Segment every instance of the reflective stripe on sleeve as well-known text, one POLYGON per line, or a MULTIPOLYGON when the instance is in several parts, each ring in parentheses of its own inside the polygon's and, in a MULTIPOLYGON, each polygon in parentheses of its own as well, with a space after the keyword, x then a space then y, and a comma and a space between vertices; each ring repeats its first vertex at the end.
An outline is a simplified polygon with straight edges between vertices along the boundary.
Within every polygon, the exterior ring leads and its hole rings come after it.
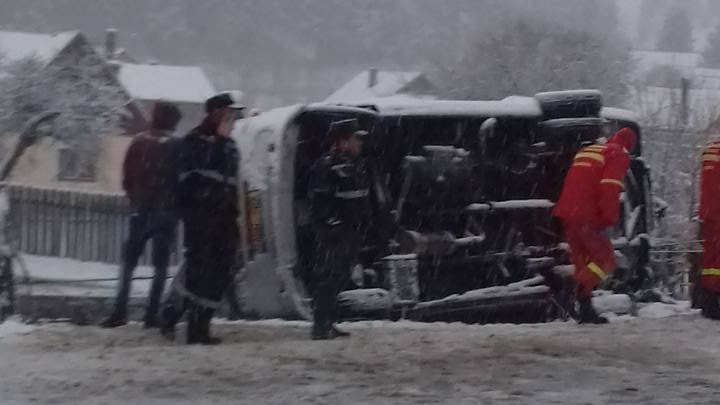
POLYGON ((347 191, 341 192, 339 191, 334 194, 335 197, 343 199, 353 199, 362 198, 368 196, 370 190, 366 189, 362 189, 364 190, 359 190, 347 191))
POLYGON ((604 163, 605 160, 603 155, 599 153, 593 152, 581 152, 576 155, 575 159, 586 158, 587 158, 598 161, 602 163, 604 163))
POLYGON ((703 155, 702 160, 702 161, 719 162, 720 162, 720 156, 713 154, 707 154, 707 153, 703 155))
POLYGON ((616 185, 624 189, 624 184, 622 181, 614 179, 602 179, 600 183, 603 184, 607 184, 616 185))
POLYGON ((605 280, 608 277, 606 273, 596 264, 592 262, 591 262, 587 264, 587 268, 601 280, 605 280))
POLYGON ((586 162, 577 162, 572 165, 572 166, 587 167, 592 167, 592 165, 590 163, 586 162))
POLYGON ((596 152, 601 152, 605 150, 606 148, 606 146, 598 145, 593 145, 585 148, 584 149, 585 151, 596 152))
POLYGON ((720 268, 707 268, 702 270, 702 276, 716 276, 720 277, 720 268))
POLYGON ((236 183, 235 177, 227 177, 223 176, 220 172, 214 170, 200 169, 196 169, 179 174, 179 180, 182 181, 186 180, 189 177, 194 174, 222 183, 225 183, 233 185, 236 183))

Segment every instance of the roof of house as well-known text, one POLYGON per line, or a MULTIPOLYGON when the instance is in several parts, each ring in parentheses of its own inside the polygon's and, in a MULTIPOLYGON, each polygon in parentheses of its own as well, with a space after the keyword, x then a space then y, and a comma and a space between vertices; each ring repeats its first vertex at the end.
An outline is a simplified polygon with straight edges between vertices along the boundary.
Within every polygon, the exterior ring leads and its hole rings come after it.
POLYGON ((367 70, 360 73, 328 97, 325 102, 351 102, 359 100, 368 100, 396 95, 400 93, 404 93, 405 88, 411 83, 424 77, 423 73, 419 72, 387 71, 377 71, 377 79, 375 85, 369 86, 371 70, 367 70))
POLYGON ((647 66, 664 66, 662 65, 680 67, 698 67, 702 60, 702 56, 698 53, 663 52, 659 51, 633 51, 632 56, 640 65, 647 66))
POLYGON ((193 66, 176 66, 122 63, 119 67, 118 79, 130 97, 136 100, 163 100, 175 102, 201 103, 216 94, 215 89, 202 68, 193 66))
POLYGON ((81 33, 78 31, 72 31, 53 34, 48 34, 4 31, 0 31, 0 53, 10 61, 19 61, 28 58, 36 58, 45 63, 50 63, 81 33))

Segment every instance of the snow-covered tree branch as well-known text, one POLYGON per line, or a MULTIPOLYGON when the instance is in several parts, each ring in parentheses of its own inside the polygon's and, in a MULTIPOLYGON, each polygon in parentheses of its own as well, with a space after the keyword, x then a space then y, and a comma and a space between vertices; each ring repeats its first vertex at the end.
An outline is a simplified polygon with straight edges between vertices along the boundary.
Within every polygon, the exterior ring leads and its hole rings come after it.
POLYGON ((116 84, 106 65, 101 61, 79 61, 78 66, 68 67, 59 64, 46 66, 38 60, 29 59, 1 65, 0 86, 0 128, 4 134, 19 131, 28 120, 39 113, 51 111, 59 112, 60 116, 56 121, 54 136, 66 143, 81 146, 94 138, 118 131, 117 118, 126 102, 125 96, 116 84))
POLYGON ((630 69, 629 53, 624 44, 601 36, 567 29, 563 27, 532 19, 523 19, 509 22, 495 34, 480 39, 465 52, 459 63, 439 65, 440 82, 449 97, 467 99, 487 99, 500 98, 513 94, 532 94, 541 91, 569 88, 597 88, 603 91, 611 103, 623 104, 628 74, 630 69))

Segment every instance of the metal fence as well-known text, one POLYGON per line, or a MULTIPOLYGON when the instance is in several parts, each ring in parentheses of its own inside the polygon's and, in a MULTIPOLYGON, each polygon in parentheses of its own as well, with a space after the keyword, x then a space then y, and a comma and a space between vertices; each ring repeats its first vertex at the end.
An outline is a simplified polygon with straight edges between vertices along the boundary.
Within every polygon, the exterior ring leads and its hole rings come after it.
MULTIPOLYGON (((9 236, 17 249, 28 254, 58 257, 118 264, 121 260, 123 243, 128 233, 129 206, 124 196, 120 194, 99 193, 7 185, 10 203, 9 236)), ((182 229, 178 233, 178 241, 171 257, 172 264, 177 264, 179 256, 182 229)), ((151 245, 149 242, 140 264, 149 264, 151 255, 151 245)))

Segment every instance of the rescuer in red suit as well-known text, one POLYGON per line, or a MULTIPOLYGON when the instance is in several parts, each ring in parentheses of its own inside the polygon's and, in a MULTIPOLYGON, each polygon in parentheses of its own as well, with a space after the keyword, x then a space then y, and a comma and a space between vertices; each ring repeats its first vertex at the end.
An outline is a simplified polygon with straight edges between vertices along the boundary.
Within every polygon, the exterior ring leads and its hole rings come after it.
POLYGON ((614 250, 605 230, 614 226, 619 218, 619 195, 624 189, 623 180, 629 165, 629 152, 634 148, 636 141, 636 134, 629 127, 618 130, 605 144, 595 144, 581 149, 576 155, 565 179, 561 195, 552 214, 561 220, 565 238, 570 248, 572 261, 575 267, 573 277, 577 285, 576 296, 579 304, 578 323, 607 324, 607 319, 598 315, 592 304, 592 292, 596 285, 608 277, 615 269, 614 250))
POLYGON ((720 307, 718 303, 718 298, 720 294, 720 141, 716 141, 709 144, 704 151, 702 157, 702 167, 700 177, 700 206, 699 215, 701 222, 701 230, 703 242, 703 250, 699 283, 704 295, 701 305, 703 315, 712 319, 720 319, 720 307))

